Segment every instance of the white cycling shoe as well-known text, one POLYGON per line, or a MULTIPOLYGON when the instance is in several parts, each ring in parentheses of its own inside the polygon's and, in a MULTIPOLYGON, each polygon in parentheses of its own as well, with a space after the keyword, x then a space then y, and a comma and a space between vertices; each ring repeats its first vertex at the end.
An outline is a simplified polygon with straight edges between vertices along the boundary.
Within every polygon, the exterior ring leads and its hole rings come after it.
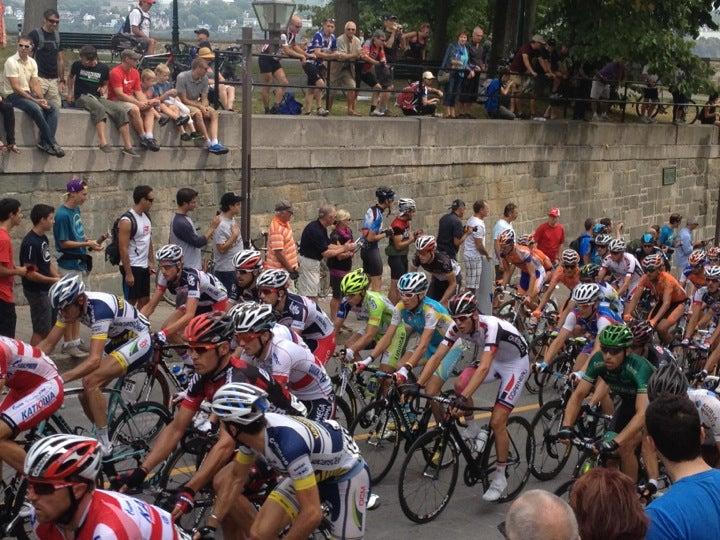
POLYGON ((483 501, 492 502, 499 500, 507 487, 508 483, 503 470, 502 474, 497 471, 490 475, 491 484, 482 496, 483 501))

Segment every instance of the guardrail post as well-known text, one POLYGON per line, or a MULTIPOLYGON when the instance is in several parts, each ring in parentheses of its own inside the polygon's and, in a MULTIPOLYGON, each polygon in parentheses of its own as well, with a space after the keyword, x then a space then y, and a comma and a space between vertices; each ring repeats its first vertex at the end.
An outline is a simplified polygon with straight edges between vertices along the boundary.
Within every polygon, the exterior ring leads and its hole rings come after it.
POLYGON ((621 112, 621 123, 624 123, 625 119, 625 115, 627 102, 627 99, 628 85, 626 81, 624 84, 624 89, 623 102, 621 112))
POLYGON ((331 64, 332 60, 328 59, 327 62, 326 85, 325 94, 325 109, 330 112, 331 104, 331 96, 329 87, 330 85, 330 74, 331 64))

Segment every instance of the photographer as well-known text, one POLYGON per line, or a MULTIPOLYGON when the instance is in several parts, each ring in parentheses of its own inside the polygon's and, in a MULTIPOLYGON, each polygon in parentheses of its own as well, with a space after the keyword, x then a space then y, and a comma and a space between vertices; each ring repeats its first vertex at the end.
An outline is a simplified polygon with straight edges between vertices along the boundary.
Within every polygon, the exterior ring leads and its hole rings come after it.
POLYGON ((451 259, 456 260, 458 249, 467 236, 473 230, 463 226, 462 220, 464 216, 465 208, 465 204, 461 199, 457 199, 452 202, 449 213, 443 216, 439 221, 439 226, 437 236, 437 246, 438 250, 447 254, 451 259))

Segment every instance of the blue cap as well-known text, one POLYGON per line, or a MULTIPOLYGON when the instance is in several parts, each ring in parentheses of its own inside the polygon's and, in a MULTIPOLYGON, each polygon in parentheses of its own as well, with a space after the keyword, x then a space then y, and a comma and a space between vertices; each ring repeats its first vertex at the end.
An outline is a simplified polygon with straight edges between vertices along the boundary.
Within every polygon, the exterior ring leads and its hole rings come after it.
POLYGON ((594 225, 592 230, 594 234, 598 234, 603 233, 606 229, 605 225, 602 224, 602 223, 598 223, 594 225))
POLYGON ((644 244, 653 244, 655 243, 654 236, 650 233, 644 233, 641 238, 641 242, 644 244))

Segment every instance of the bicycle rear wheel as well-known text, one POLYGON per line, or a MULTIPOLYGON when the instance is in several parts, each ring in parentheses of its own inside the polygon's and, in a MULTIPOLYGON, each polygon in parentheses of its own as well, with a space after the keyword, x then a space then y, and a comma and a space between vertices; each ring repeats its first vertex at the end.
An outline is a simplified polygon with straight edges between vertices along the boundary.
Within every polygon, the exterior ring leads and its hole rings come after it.
POLYGON ((411 520, 417 523, 427 523, 437 518, 447 505, 454 491, 459 471, 460 451, 446 430, 438 428, 421 435, 409 449, 401 468, 398 483, 398 492, 400 504, 404 514, 411 520))
POLYGON ((572 451, 572 445, 564 444, 556 440, 551 440, 551 436, 556 435, 561 426, 564 409, 561 400, 554 400, 544 404, 530 423, 530 429, 533 435, 534 450, 533 459, 530 469, 531 474, 539 480, 546 481, 556 477, 566 464, 572 451))
POLYGON ((394 464, 400 445, 400 432, 401 422, 396 411, 383 398, 369 404, 358 413, 349 430, 359 448, 361 453, 368 465, 372 485, 381 481, 388 473, 394 464))
POLYGON ((171 395, 170 384, 167 379, 165 374, 160 367, 149 372, 146 365, 126 374, 123 379, 123 384, 122 391, 124 399, 129 403, 136 403, 146 401, 153 401, 161 404, 169 410, 171 403, 171 395))
MULTIPOLYGON (((513 500, 525 486, 530 476, 530 466, 533 460, 534 443, 532 433, 529 422, 520 416, 511 416, 508 421, 507 429, 510 440, 508 459, 505 473, 508 483, 505 494, 496 502, 500 503, 513 500)), ((482 468, 488 473, 483 478, 483 487, 486 491, 489 486, 489 474, 494 471, 497 460, 494 441, 495 437, 493 432, 487 442, 486 449, 482 457, 482 468)))

